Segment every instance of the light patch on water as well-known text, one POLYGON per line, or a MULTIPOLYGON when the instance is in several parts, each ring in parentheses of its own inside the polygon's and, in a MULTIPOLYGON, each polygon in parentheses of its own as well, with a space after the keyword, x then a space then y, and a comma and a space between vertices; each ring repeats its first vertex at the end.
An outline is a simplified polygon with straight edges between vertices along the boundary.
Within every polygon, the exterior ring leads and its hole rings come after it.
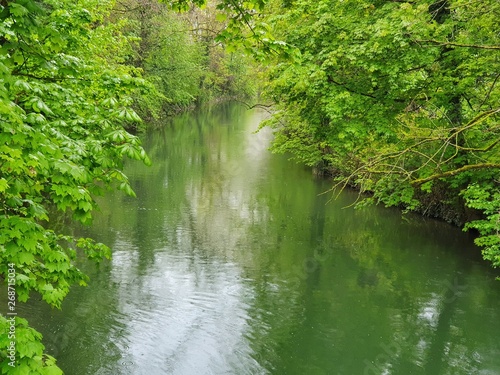
POLYGON ((439 312, 440 300, 437 295, 433 294, 431 299, 425 303, 418 315, 418 319, 423 322, 429 325, 434 329, 436 329, 439 318, 439 312))
POLYGON ((135 269, 138 259, 131 245, 122 240, 117 240, 113 261, 115 265, 112 272, 113 282, 119 286, 117 324, 122 328, 119 335, 111 338, 121 350, 121 360, 112 367, 114 374, 154 375, 173 374, 260 374, 266 372, 252 357, 252 351, 246 338, 249 330, 247 309, 252 293, 242 281, 238 269, 232 263, 220 263, 214 260, 207 261, 195 255, 189 256, 170 255, 167 248, 157 253, 155 260, 147 274, 138 277, 135 269))

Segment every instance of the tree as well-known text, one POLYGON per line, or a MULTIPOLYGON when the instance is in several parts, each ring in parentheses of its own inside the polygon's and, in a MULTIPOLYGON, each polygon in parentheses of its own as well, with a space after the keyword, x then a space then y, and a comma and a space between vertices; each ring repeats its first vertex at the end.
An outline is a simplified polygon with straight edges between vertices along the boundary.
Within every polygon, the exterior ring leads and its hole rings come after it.
POLYGON ((203 70, 201 47, 192 36, 190 25, 182 16, 172 11, 164 4, 149 0, 131 0, 118 3, 112 11, 112 19, 114 23, 127 21, 126 34, 137 38, 137 42, 134 46, 134 52, 131 64, 141 70, 144 78, 153 89, 137 97, 135 105, 142 117, 149 119, 158 119, 164 114, 173 114, 191 106, 199 94, 200 88, 200 82, 203 70))
POLYGON ((320 0, 272 1, 267 22, 275 25, 274 34, 300 50, 300 58, 276 63, 269 71, 270 82, 267 94, 277 103, 278 112, 269 123, 276 128, 275 151, 292 153, 296 159, 309 165, 326 167, 338 177, 339 187, 351 184, 373 195, 363 202, 376 202, 437 215, 459 224, 469 221, 465 228, 477 228, 482 236, 476 242, 484 247, 483 255, 496 266, 500 265, 499 209, 500 185, 498 178, 500 159, 498 148, 500 137, 498 122, 500 111, 499 103, 500 39, 495 30, 499 30, 500 6, 496 1, 471 2, 463 0, 446 0, 409 2, 356 0, 340 1, 320 0), (464 208, 478 209, 483 219, 475 222, 464 208))
POLYGON ((178 113, 201 103, 234 99, 246 99, 254 94, 253 80, 248 79, 252 71, 252 61, 235 42, 231 45, 232 49, 226 48, 225 44, 229 43, 229 39, 219 40, 220 34, 225 33, 230 20, 230 15, 218 13, 215 0, 207 2, 202 8, 191 6, 186 7, 186 12, 178 13, 171 8, 178 9, 180 5, 169 3, 165 4, 152 0, 126 0, 116 4, 110 18, 113 23, 126 21, 126 34, 135 38, 133 65, 142 70, 144 79, 149 83, 152 90, 136 97, 135 106, 141 116, 150 121, 178 113))
POLYGON ((186 17, 192 28, 193 36, 202 49, 204 70, 201 80, 201 89, 200 101, 244 100, 254 97, 256 92, 255 71, 255 64, 251 56, 245 52, 241 45, 228 44, 228 40, 219 36, 227 30, 230 15, 217 11, 217 1, 211 0, 202 8, 191 8, 186 17))
MULTIPOLYGON (((9 292, 15 289, 17 300, 9 293, 11 313, 15 312, 16 303, 24 302, 36 291, 49 304, 58 308, 72 284, 86 285, 87 277, 77 267, 77 254, 83 252, 87 258, 97 261, 109 257, 110 251, 106 246, 87 238, 76 238, 50 229, 49 217, 69 213, 75 220, 85 223, 90 221, 92 210, 96 208, 95 197, 111 187, 117 187, 130 195, 134 194, 121 170, 123 158, 128 157, 141 160, 148 164, 149 160, 138 139, 125 131, 123 125, 140 120, 130 106, 134 92, 146 89, 138 71, 125 63, 131 57, 131 41, 123 36, 120 24, 106 24, 105 18, 112 6, 112 1, 83 0, 74 2, 56 0, 40 1, 1 1, 0 53, 0 275, 9 286, 9 292)), ((60 374, 53 357, 44 354, 40 335, 20 317, 15 317, 15 331, 10 330, 10 321, 0 315, 0 331, 1 373, 18 374, 60 374), (5 332, 15 332, 14 337, 5 332)))

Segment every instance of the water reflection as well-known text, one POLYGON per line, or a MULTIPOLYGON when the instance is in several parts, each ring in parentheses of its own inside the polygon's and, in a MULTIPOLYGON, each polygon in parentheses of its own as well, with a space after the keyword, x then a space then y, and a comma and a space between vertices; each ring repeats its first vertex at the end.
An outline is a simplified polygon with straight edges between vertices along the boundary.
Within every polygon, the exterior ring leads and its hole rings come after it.
MULTIPOLYGON (((207 373, 222 374, 230 372, 257 374, 261 372, 258 363, 249 355, 251 351, 246 341, 242 340, 248 329, 246 307, 252 297, 251 290, 242 283, 238 268, 233 265, 196 256, 183 256, 181 251, 170 253, 169 249, 158 249, 153 264, 146 274, 136 278, 137 253, 131 244, 124 241, 115 243, 111 281, 117 285, 117 309, 120 315, 118 322, 125 327, 112 341, 122 349, 122 357, 125 361, 118 367, 112 363, 105 366, 105 370, 117 374, 190 374, 207 373)), ((177 243, 181 246, 190 245, 189 240, 183 239, 184 233, 180 232, 177 243)))
POLYGON ((398 211, 375 208, 359 211, 346 207, 356 199, 356 193, 346 192, 329 204, 328 181, 314 180, 307 169, 291 164, 286 157, 268 154, 269 132, 253 134, 263 115, 233 106, 212 112, 178 117, 164 129, 146 134, 145 144, 155 164, 150 168, 131 162, 126 168, 138 196, 135 200, 116 193, 101 201, 102 212, 86 233, 112 246, 114 259, 97 269, 90 264, 81 264, 93 281, 88 288, 73 290, 59 313, 33 302, 25 313, 44 334, 48 350, 56 355, 68 374, 150 375, 163 374, 393 374, 479 374, 500 373, 500 351, 496 333, 500 330, 500 289, 489 266, 479 261, 470 237, 445 224, 408 215, 403 221, 398 211))

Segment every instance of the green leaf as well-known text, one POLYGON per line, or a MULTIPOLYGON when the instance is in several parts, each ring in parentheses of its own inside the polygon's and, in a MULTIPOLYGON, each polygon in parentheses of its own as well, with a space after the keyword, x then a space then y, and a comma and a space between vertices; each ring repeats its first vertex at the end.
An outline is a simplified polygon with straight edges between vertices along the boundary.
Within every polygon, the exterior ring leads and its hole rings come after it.
POLYGON ((216 16, 216 20, 219 22, 223 22, 227 20, 227 15, 223 13, 217 13, 216 16))
POLYGON ((12 15, 19 17, 25 15, 29 13, 29 10, 20 4, 16 3, 10 3, 9 6, 9 10, 12 15))
POLYGON ((0 192, 4 192, 9 186, 8 182, 4 178, 0 178, 0 192))
POLYGON ((55 365, 49 365, 51 366, 44 367, 42 373, 44 375, 63 375, 63 373, 61 369, 55 365))

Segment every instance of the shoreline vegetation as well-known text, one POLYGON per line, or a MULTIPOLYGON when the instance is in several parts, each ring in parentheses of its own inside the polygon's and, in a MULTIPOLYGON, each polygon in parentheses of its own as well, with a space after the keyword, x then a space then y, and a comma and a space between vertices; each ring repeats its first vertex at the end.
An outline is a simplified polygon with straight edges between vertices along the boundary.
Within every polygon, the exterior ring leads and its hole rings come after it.
MULTIPOLYGON (((337 187, 354 186, 368 195, 356 205, 379 204, 439 217, 479 233, 476 243, 493 267, 500 267, 500 35, 500 3, 496 0, 475 1, 463 0, 383 1, 353 0, 250 0, 246 1, 60 0, 0 0, 0 258, 0 278, 13 294, 13 307, 35 295, 58 309, 73 284, 86 285, 88 277, 77 267, 84 257, 97 263, 111 256, 110 248, 89 238, 72 237, 54 229, 50 220, 56 212, 90 224, 97 197, 114 188, 136 196, 123 170, 123 160, 129 158, 152 164, 137 135, 148 125, 201 103, 235 99, 248 102, 252 97, 275 105, 275 114, 261 125, 274 128, 273 152, 292 154, 293 160, 317 170, 329 170, 337 187)), ((0 373, 59 375, 56 359, 45 353, 41 335, 18 315, 14 326, 1 314, 0 330, 12 332, 15 341, 1 335, 0 352, 3 358, 16 359, 0 363, 0 373)))
POLYGON ((499 35, 494 31, 500 28, 500 4, 493 0, 479 4, 463 0, 407 2, 376 2, 352 0, 343 2, 302 0, 289 2, 270 2, 267 20, 275 37, 295 48, 291 58, 269 65, 265 92, 268 98, 276 103, 276 114, 264 124, 275 129, 274 152, 288 153, 298 162, 331 176, 337 189, 352 185, 361 192, 358 208, 372 203, 396 207, 440 219, 478 233, 476 243, 481 249, 483 257, 494 267, 500 266, 500 137, 499 35))

